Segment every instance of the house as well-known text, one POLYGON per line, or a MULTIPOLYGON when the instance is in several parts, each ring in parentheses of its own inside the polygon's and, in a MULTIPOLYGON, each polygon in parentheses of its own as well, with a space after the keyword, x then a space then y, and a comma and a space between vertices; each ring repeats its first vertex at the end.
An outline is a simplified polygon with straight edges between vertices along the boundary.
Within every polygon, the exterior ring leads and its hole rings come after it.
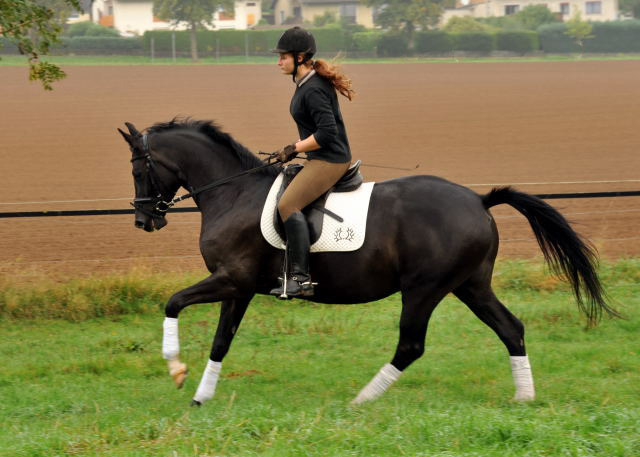
POLYGON ((374 8, 365 5, 361 0, 273 0, 274 20, 276 26, 288 24, 301 24, 304 22, 313 23, 315 17, 322 16, 327 12, 333 12, 336 17, 347 22, 363 25, 368 28, 374 28, 374 8))
POLYGON ((445 25, 452 16, 469 16, 477 18, 504 16, 515 14, 527 6, 532 5, 544 5, 565 21, 571 18, 576 12, 580 13, 583 20, 590 21, 605 21, 618 20, 620 16, 618 0, 583 0, 577 1, 563 0, 459 0, 454 8, 445 10, 440 22, 445 25))
MULTIPOLYGON (((149 0, 94 0, 92 6, 92 15, 93 21, 102 25, 113 27, 125 36, 141 35, 150 30, 187 30, 190 26, 186 23, 180 23, 175 26, 168 22, 153 16, 153 2, 149 0)), ((238 29, 243 30, 257 25, 261 18, 261 2, 257 0, 235 0, 234 5, 234 13, 230 14, 221 10, 214 14, 213 26, 207 26, 211 29, 238 29)))

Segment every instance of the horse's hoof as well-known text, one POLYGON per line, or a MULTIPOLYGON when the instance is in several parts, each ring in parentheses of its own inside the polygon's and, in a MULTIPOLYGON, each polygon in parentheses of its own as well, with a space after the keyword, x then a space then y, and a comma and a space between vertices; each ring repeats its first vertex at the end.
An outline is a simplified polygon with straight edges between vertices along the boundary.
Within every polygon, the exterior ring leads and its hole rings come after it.
POLYGON ((182 388, 183 385, 188 374, 188 370, 186 364, 179 362, 174 362, 170 369, 170 374, 174 381, 178 389, 182 388))
POLYGON ((190 406, 193 407, 199 407, 203 404, 195 399, 191 401, 190 406))

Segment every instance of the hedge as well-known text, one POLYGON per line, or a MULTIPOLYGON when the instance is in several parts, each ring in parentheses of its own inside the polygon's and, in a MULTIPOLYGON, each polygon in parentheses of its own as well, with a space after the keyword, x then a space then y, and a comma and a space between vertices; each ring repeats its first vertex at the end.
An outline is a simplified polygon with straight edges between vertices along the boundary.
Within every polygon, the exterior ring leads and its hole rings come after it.
MULTIPOLYGON (((281 30, 262 30, 252 31, 236 30, 200 31, 196 32, 199 52, 212 53, 218 49, 222 55, 244 55, 247 44, 250 55, 263 54, 268 54, 270 50, 274 48, 284 29, 281 30)), ((150 51, 151 38, 154 37, 154 47, 156 52, 171 52, 171 35, 175 32, 176 51, 184 53, 190 52, 190 31, 151 31, 145 33, 143 37, 144 48, 146 52, 150 51)), ((345 51, 351 47, 351 36, 345 31, 336 27, 324 27, 326 28, 311 29, 316 39, 318 49, 322 52, 334 53, 340 51, 345 51)))
POLYGON ((430 53, 443 54, 452 52, 454 48, 452 39, 450 34, 442 31, 427 31, 423 32, 417 32, 415 39, 415 50, 419 53, 430 53))
POLYGON ((522 54, 533 52, 538 50, 540 46, 539 44, 538 33, 531 31, 501 31, 496 33, 496 49, 503 51, 510 51, 522 54))
POLYGON ((53 48, 57 53, 61 48, 70 53, 89 54, 114 54, 123 53, 128 54, 141 53, 143 50, 141 39, 137 38, 107 37, 87 36, 79 36, 71 38, 62 38, 62 46, 57 45, 53 48))
MULTIPOLYGON (((597 22, 592 23, 594 37, 584 41, 584 51, 594 53, 640 52, 640 20, 635 20, 623 21, 597 22)), ((565 34, 566 30, 566 24, 552 24, 541 26, 538 30, 541 48, 548 53, 572 53, 581 51, 580 47, 576 44, 572 38, 565 34)))
POLYGON ((359 52, 376 52, 380 40, 382 36, 382 33, 377 31, 368 31, 366 32, 357 32, 352 35, 353 46, 353 50, 359 52))
POLYGON ((378 45, 378 56, 385 57, 391 57, 404 56, 409 54, 408 44, 408 40, 405 34, 391 32, 381 35, 378 45))
POLYGON ((465 51, 486 54, 492 52, 495 48, 495 36, 485 32, 469 32, 465 33, 460 33, 450 34, 453 44, 454 51, 465 51))

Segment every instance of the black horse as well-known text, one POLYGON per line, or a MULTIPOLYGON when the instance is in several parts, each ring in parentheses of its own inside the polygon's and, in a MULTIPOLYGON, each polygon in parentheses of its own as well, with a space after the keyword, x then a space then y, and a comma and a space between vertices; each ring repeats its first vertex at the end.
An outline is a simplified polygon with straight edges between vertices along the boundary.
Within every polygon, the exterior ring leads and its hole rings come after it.
MULTIPOLYGON (((546 260, 553 271, 565 277, 572 286, 579 306, 592 324, 604 313, 617 314, 605 302, 603 290, 595 271, 596 253, 570 226, 561 214, 539 198, 507 188, 496 188, 485 195, 479 195, 467 188, 434 176, 412 176, 375 183, 371 197, 364 245, 355 252, 316 253, 311 255, 311 275, 318 284, 311 301, 323 303, 363 303, 378 300, 400 290, 402 297, 399 340, 394 357, 355 398, 355 403, 376 398, 414 361, 423 354, 427 326, 433 309, 451 291, 497 334, 509 352, 516 386, 515 400, 533 400, 533 382, 525 348, 523 324, 501 303, 492 290, 491 281, 499 241, 495 222, 488 208, 508 203, 528 219, 546 260)), ((194 199, 202 215, 200 249, 211 276, 173 295, 167 303, 162 354, 168 360, 170 373, 180 388, 186 374, 186 366, 178 360, 179 349, 177 319, 183 309, 192 304, 222 301, 221 313, 208 364, 194 399, 196 405, 213 397, 221 365, 250 301, 255 294, 266 294, 277 285, 283 261, 283 252, 269 245, 260 233, 260 216, 267 194, 279 171, 278 167, 265 167, 251 174, 242 172, 265 165, 261 160, 209 121, 182 120, 155 124, 143 135, 127 122, 129 134, 118 129, 131 147, 135 192, 135 227, 149 231, 166 226, 165 210, 179 188, 197 189, 194 199), (210 183, 216 183, 215 188, 199 191, 210 183)))

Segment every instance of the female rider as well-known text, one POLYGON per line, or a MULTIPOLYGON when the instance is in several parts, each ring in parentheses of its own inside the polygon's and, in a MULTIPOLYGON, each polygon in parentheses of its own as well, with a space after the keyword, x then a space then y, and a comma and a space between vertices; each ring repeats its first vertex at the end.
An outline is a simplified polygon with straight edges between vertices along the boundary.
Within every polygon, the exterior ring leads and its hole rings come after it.
POLYGON ((351 100, 355 92, 351 88, 351 81, 334 66, 321 59, 311 60, 316 51, 315 40, 311 33, 299 27, 294 27, 284 32, 273 52, 280 54, 278 64, 283 74, 292 75, 296 88, 291 101, 290 112, 297 125, 300 140, 283 148, 276 153, 278 160, 284 163, 290 161, 299 153, 306 153, 308 162, 292 181, 283 194, 278 205, 278 210, 284 224, 287 241, 286 251, 288 271, 280 287, 271 291, 273 295, 282 296, 286 285, 286 296, 313 296, 313 285, 309 273, 309 232, 306 219, 301 210, 332 187, 347 171, 351 163, 351 154, 344 124, 337 98, 336 91, 351 100))

